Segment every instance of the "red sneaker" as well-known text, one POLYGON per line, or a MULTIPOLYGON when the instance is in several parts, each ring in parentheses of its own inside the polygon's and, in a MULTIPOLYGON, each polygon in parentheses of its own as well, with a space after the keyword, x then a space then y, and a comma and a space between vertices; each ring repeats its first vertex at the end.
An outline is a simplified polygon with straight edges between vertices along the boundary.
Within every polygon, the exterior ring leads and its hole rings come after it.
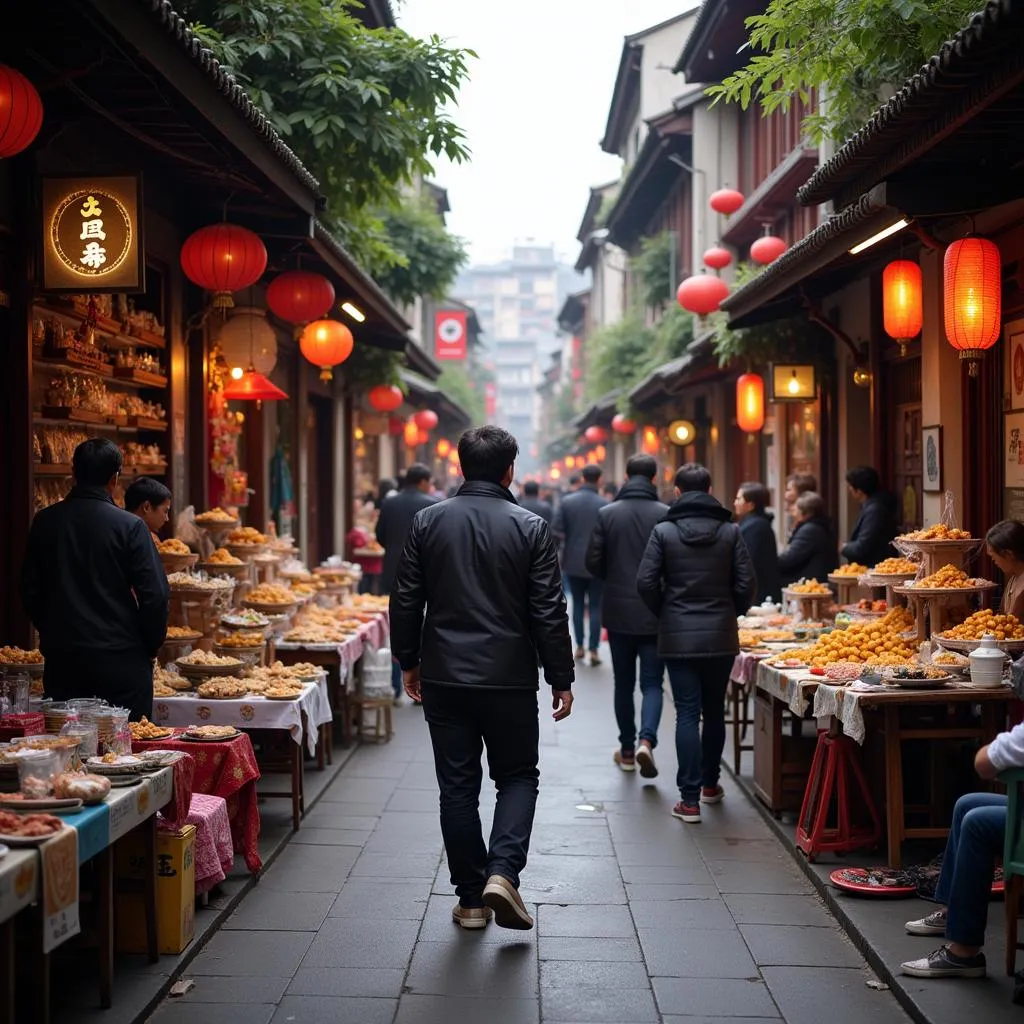
POLYGON ((724 797, 724 789, 720 784, 713 787, 703 787, 701 794, 701 799, 703 803, 711 805, 720 803, 724 797))
POLYGON ((699 803, 688 804, 681 801, 673 806, 672 815, 687 823, 701 823, 701 813, 699 803))

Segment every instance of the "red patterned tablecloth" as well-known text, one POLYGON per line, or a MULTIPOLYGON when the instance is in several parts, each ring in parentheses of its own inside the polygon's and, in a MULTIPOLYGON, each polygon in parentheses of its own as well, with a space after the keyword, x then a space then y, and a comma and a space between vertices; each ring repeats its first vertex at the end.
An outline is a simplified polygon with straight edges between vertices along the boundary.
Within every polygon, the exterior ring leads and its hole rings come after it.
POLYGON ((192 791, 223 797, 226 801, 234 851, 242 855, 250 872, 258 873, 263 865, 258 848, 260 825, 256 786, 260 773, 249 736, 243 733, 232 741, 201 743, 184 741, 176 737, 163 740, 133 742, 133 750, 158 749, 180 750, 190 754, 196 768, 192 791))
POLYGON ((233 843, 226 803, 223 799, 212 795, 195 793, 186 822, 196 827, 195 864, 195 885, 197 894, 205 893, 224 880, 233 863, 233 843))

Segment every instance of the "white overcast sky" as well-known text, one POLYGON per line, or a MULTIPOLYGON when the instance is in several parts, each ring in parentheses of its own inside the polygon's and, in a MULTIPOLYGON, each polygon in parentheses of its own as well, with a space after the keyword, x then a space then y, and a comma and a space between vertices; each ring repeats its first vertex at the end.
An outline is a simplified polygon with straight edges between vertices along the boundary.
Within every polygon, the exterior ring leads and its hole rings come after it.
POLYGON ((469 240, 472 263, 495 261, 509 254, 513 242, 531 239, 541 244, 554 243, 558 254, 573 263, 577 254, 576 231, 586 203, 589 187, 618 177, 619 161, 599 150, 624 37, 696 6, 699 0, 539 0, 403 0, 397 7, 399 25, 420 38, 435 33, 454 45, 477 51, 453 117, 467 133, 472 162, 461 166, 439 163, 433 180, 449 190, 449 229, 469 240))

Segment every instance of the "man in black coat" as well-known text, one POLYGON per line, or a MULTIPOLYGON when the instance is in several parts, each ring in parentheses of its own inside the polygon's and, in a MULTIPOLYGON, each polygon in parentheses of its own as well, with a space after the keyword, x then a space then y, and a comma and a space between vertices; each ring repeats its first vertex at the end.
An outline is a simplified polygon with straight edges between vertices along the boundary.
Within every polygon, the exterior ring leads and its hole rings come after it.
POLYGON ((574 665, 555 545, 545 521, 519 506, 509 491, 518 446, 514 436, 495 426, 485 426, 465 432, 459 443, 460 464, 466 481, 456 496, 418 513, 402 555, 390 603, 392 645, 403 671, 407 694, 422 703, 431 736, 440 795, 441 826, 453 884, 459 899, 452 917, 463 928, 484 928, 492 914, 501 927, 528 929, 534 924, 517 890, 527 856, 538 791, 538 657, 551 690, 555 722, 571 714, 574 665), (484 845, 478 809, 484 747, 497 796, 489 849, 484 845))
POLYGON ((659 501, 654 481, 658 466, 653 456, 642 454, 631 457, 626 464, 627 479, 614 500, 599 511, 586 556, 586 569, 603 583, 601 619, 608 632, 614 679, 614 708, 619 731, 619 747, 613 758, 623 771, 633 771, 638 763, 642 777, 653 778, 658 774, 653 755, 662 712, 664 665, 657 651, 658 620, 639 596, 636 585, 637 572, 654 527, 663 519, 669 508, 659 501), (638 659, 641 696, 641 722, 638 747, 634 699, 638 659))
POLYGON ((700 799, 711 805, 720 802, 725 792, 719 783, 721 757, 725 742, 724 701, 732 665, 739 650, 737 618, 748 610, 755 591, 753 566, 739 529, 728 510, 710 495, 711 477, 704 465, 686 464, 677 471, 675 483, 679 497, 663 521, 653 531, 638 572, 637 585, 641 597, 659 619, 658 652, 666 661, 677 714, 676 739, 678 767, 677 782, 682 797, 671 813, 689 823, 700 822, 700 799), (703 714, 703 735, 698 731, 703 714))
POLYGON ((600 510, 607 504, 597 490, 602 474, 600 467, 588 464, 583 470, 583 483, 577 491, 564 497, 556 513, 553 528, 555 536, 563 545, 562 569, 568 580, 572 599, 572 621, 576 644, 576 660, 583 660, 586 655, 584 644, 585 613, 589 608, 589 649, 591 666, 601 665, 598 653, 601 636, 601 581, 593 577, 586 567, 586 553, 600 510))
POLYGON ((542 500, 539 496, 539 484, 535 481, 526 481, 523 486, 520 506, 539 516, 550 526, 554 513, 552 506, 547 502, 542 500))
POLYGON ((401 554, 415 516, 420 510, 433 504, 435 500, 431 495, 431 474, 428 466, 415 462, 405 473, 400 490, 394 495, 385 499, 382 503, 375 531, 377 541, 384 549, 381 583, 381 593, 390 594, 401 554))
POLYGON ((734 508, 743 538, 751 557, 756 578, 755 604, 767 600, 774 603, 780 601, 781 589, 777 541, 772 525, 772 515, 766 510, 771 496, 767 487, 759 482, 745 482, 740 484, 734 503, 734 508))
POLYGON ((803 492, 797 499, 795 505, 797 519, 787 547, 779 556, 778 561, 784 585, 788 585, 802 579, 814 579, 824 583, 837 566, 836 546, 831 523, 827 516, 823 498, 815 492, 803 492))
POLYGON ((846 476, 849 494, 862 506, 848 543, 843 547, 841 554, 850 562, 862 564, 869 568, 897 554, 891 542, 898 532, 897 507, 894 495, 882 491, 878 473, 873 467, 861 466, 850 470, 846 476))
POLYGON ((40 647, 45 658, 44 681, 45 694, 57 701, 95 696, 130 710, 132 720, 152 716, 153 661, 166 636, 170 589, 146 522, 114 505, 113 496, 122 466, 122 455, 117 446, 107 439, 90 439, 77 446, 73 456, 74 485, 64 500, 40 511, 34 518, 28 538, 21 582, 22 605, 40 635, 40 647))

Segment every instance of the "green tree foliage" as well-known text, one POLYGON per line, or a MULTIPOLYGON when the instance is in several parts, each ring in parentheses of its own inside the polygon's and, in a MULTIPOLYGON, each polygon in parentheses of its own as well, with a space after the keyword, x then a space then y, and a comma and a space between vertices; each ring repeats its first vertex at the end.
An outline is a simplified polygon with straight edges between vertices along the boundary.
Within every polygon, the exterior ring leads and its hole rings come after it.
POLYGON ((454 363, 446 365, 436 384, 444 394, 461 407, 470 417, 472 425, 479 426, 485 422, 485 407, 483 387, 476 384, 466 366, 454 363))
POLYGON ((644 306, 653 310, 660 310, 672 299, 675 286, 673 279, 674 266, 673 253, 675 242, 674 235, 666 230, 656 235, 641 240, 638 254, 631 260, 633 273, 639 278, 641 287, 641 296, 644 306))
POLYGON ((747 107, 755 101, 766 114, 778 109, 787 110, 795 95, 807 103, 813 89, 824 97, 819 109, 805 120, 805 130, 814 143, 825 139, 842 140, 859 128, 888 96, 940 49, 944 41, 964 27, 981 3, 977 0, 770 0, 764 13, 747 19, 752 57, 747 65, 707 91, 711 96, 747 107))

